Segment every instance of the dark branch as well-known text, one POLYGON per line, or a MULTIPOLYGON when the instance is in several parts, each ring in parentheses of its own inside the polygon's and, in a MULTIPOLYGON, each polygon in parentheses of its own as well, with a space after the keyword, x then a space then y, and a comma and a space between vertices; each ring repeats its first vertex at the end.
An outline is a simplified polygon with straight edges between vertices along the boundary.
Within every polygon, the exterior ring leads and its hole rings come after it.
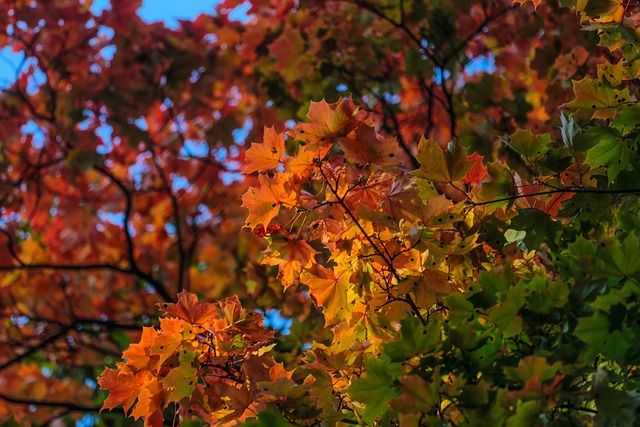
POLYGON ((632 194, 636 193, 640 194, 640 189, 614 190, 585 189, 577 188, 564 188, 562 189, 558 189, 526 194, 521 194, 487 201, 481 202, 474 202, 467 199, 467 203, 473 206, 479 206, 502 202, 515 200, 528 197, 533 197, 545 195, 570 193, 577 194, 632 194))
MULTIPOLYGON (((11 396, 1 393, 0 394, 0 399, 10 403, 24 405, 32 405, 44 407, 61 408, 65 408, 70 411, 89 412, 100 412, 102 408, 101 406, 85 406, 70 402, 43 400, 34 400, 21 397, 11 396)), ((117 408, 112 411, 124 413, 123 409, 117 408)))
POLYGON ((98 165, 94 165, 95 169, 110 179, 121 191, 125 198, 125 214, 123 223, 123 227, 127 248, 127 255, 130 266, 129 271, 150 284, 154 289, 165 301, 174 302, 175 300, 169 293, 163 284, 152 276, 150 273, 143 272, 139 267, 135 259, 133 238, 129 229, 129 223, 133 207, 132 194, 121 181, 116 178, 112 173, 98 165))
POLYGON ((61 337, 71 330, 71 326, 66 327, 45 339, 36 345, 31 347, 21 354, 6 362, 0 364, 0 371, 14 364, 19 362, 54 342, 61 337))

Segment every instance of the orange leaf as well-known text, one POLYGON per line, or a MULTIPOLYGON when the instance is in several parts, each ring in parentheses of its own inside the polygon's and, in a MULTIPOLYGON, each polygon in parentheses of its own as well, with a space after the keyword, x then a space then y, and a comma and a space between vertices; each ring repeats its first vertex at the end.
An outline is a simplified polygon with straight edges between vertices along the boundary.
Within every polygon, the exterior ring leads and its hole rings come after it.
POLYGON ((184 340, 183 335, 183 324, 181 320, 172 318, 161 318, 160 323, 162 331, 160 335, 155 339, 153 344, 150 348, 150 355, 159 355, 159 365, 162 365, 178 348, 184 340))
POLYGON ((118 370, 114 370, 106 367, 105 370, 98 379, 98 383, 103 390, 109 390, 110 394, 103 404, 103 409, 112 409, 118 405, 122 405, 126 413, 134 402, 140 393, 141 389, 144 385, 150 375, 149 371, 143 371, 136 373, 123 373, 118 370))
POLYGON ((343 99, 333 104, 329 104, 323 100, 319 102, 311 102, 309 112, 307 116, 311 121, 311 123, 299 124, 294 128, 297 139, 308 142, 325 141, 329 141, 334 138, 346 136, 362 123, 356 117, 358 109, 350 98, 348 99, 343 99))
POLYGON ((201 325, 215 319, 220 318, 220 309, 216 304, 206 303, 200 304, 196 295, 183 290, 178 296, 178 302, 174 304, 165 303, 159 305, 162 311, 167 315, 176 317, 185 321, 193 325, 201 325))
POLYGON ((290 172, 299 178, 308 177, 311 173, 313 171, 315 159, 323 159, 328 153, 332 146, 328 144, 320 146, 314 145, 300 146, 297 156, 286 157, 285 170, 290 172))
POLYGON ((460 180, 463 182, 472 185, 476 185, 486 176, 487 172, 487 168, 483 166, 482 160, 484 156, 480 156, 476 151, 471 156, 467 156, 467 161, 474 161, 473 165, 470 171, 460 180))
POLYGON ((344 152, 345 158, 360 165, 373 164, 381 167, 398 164, 396 156, 399 150, 399 146, 394 138, 384 138, 376 133, 375 128, 368 126, 360 126, 347 137, 340 139, 340 146, 344 152))
POLYGON ((140 417, 145 417, 146 424, 152 424, 154 419, 154 413, 162 409, 162 407, 165 403, 164 392, 161 386, 155 377, 152 380, 147 383, 145 387, 141 388, 138 398, 138 401, 130 415, 136 419, 140 417))
POLYGON ((263 143, 252 143, 250 147, 245 154, 245 160, 249 163, 243 168, 242 173, 247 174, 251 173, 255 171, 260 172, 264 172, 276 168, 279 164, 281 159, 285 152, 284 137, 284 133, 277 133, 274 128, 264 127, 263 143))
POLYGON ((311 267, 315 262, 314 257, 318 252, 303 240, 299 240, 291 239, 284 230, 279 233, 275 233, 269 238, 270 244, 265 256, 264 263, 270 265, 279 265, 279 272, 278 276, 282 282, 285 288, 295 283, 303 269, 311 267))
POLYGON ((294 201, 290 187, 286 174, 278 173, 275 177, 271 178, 264 175, 258 175, 259 187, 250 187, 248 191, 242 196, 243 206, 250 210, 245 225, 249 227, 253 230, 257 225, 261 224, 266 227, 278 214, 281 203, 290 203, 294 201))
POLYGON ((123 358, 126 359, 127 365, 133 367, 137 371, 147 367, 150 360, 149 347, 153 344, 154 340, 158 335, 158 332, 152 327, 144 327, 143 330, 141 339, 139 343, 133 344, 123 352, 123 358))
POLYGON ((301 275, 301 281, 309 287, 309 292, 315 299, 319 307, 323 307, 323 313, 325 317, 325 324, 329 325, 344 321, 350 322, 352 314, 349 308, 351 298, 349 298, 350 285, 349 281, 350 275, 348 271, 345 271, 341 274, 336 275, 333 270, 318 265, 312 274, 306 271, 301 275))

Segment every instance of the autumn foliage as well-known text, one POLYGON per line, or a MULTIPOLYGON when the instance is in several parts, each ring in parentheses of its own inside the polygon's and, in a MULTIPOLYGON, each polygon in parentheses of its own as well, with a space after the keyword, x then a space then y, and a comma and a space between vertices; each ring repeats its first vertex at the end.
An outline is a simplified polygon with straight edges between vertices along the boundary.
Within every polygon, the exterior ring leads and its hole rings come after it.
POLYGON ((640 305, 640 213, 639 5, 623 0, 447 1, 223 1, 214 12, 172 29, 140 20, 137 0, 112 0, 110 9, 95 14, 89 2, 0 2, 0 43, 26 56, 13 81, 3 87, 0 102, 0 343, 0 422, 22 425, 143 422, 147 425, 362 426, 635 426, 640 418, 640 305), (232 18, 246 6, 246 21, 232 18))

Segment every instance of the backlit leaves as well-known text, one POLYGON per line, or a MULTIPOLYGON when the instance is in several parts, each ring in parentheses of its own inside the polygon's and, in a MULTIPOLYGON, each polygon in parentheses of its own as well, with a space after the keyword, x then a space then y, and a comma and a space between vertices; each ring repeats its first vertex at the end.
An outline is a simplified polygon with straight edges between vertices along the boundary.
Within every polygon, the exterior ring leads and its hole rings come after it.
MULTIPOLYGON (((159 334, 152 328, 145 329, 140 343, 133 344, 123 355, 127 361, 119 363, 116 370, 107 368, 99 378, 99 385, 110 393, 102 408, 109 409, 121 405, 136 418, 142 417, 148 425, 156 425, 158 417, 162 417, 161 412, 170 402, 180 403, 183 414, 199 413, 214 421, 225 418, 227 405, 224 401, 231 401, 242 395, 242 404, 245 408, 254 404, 261 394, 251 384, 256 381, 288 375, 285 370, 274 370, 275 362, 267 356, 259 354, 261 348, 268 345, 273 334, 263 328, 260 314, 243 310, 235 297, 224 302, 200 304, 194 294, 182 291, 176 304, 163 304, 163 309, 167 316, 179 316, 161 318, 159 334), (211 390, 218 390, 216 399, 205 398, 211 390)), ((244 409, 238 408, 237 419, 243 419, 244 409)))
POLYGON ((535 135, 530 132, 532 131, 519 129, 510 137, 509 145, 521 155, 529 159, 534 159, 542 157, 548 150, 551 142, 551 138, 548 134, 544 135, 535 135))
MULTIPOLYGON (((428 8, 371 2, 340 3, 326 9, 299 4, 294 13, 252 2, 251 17, 263 27, 218 34, 235 52, 218 63, 232 64, 245 54, 252 61, 243 68, 258 80, 252 87, 282 111, 267 111, 262 141, 254 141, 265 122, 251 119, 250 147, 231 151, 230 173, 243 172, 242 203, 253 238, 229 254, 221 250, 206 252, 208 262, 196 263, 191 252, 175 251, 211 295, 229 295, 232 290, 208 282, 208 266, 221 257, 233 267, 216 279, 247 284, 238 295, 216 303, 199 303, 194 294, 180 292, 177 302, 159 305, 164 313, 158 329, 145 327, 140 342, 129 346, 116 370, 105 370, 99 385, 111 391, 104 408, 119 406, 152 425, 175 402, 180 418, 196 417, 211 425, 242 422, 257 416, 256 425, 291 423, 295 425, 578 425, 632 423, 635 408, 640 345, 633 334, 640 320, 638 308, 638 172, 637 143, 640 125, 633 82, 639 76, 634 18, 638 6, 629 4, 626 16, 621 1, 561 1, 581 16, 546 1, 519 9, 498 11, 470 3, 427 2, 428 8), (264 328, 259 313, 244 309, 241 303, 280 310, 292 322, 289 331, 276 334, 264 328), (324 96, 337 102, 310 102, 306 121, 281 123, 276 119, 304 116, 306 101, 324 96), (480 71, 472 71, 479 52, 491 52, 480 71), (596 38, 580 33, 578 21, 596 38)), ((190 214, 182 229, 207 223, 207 231, 230 226, 226 201, 212 212, 190 214)), ((33 243, 22 246, 26 262, 42 260, 43 250, 33 243)), ((149 210, 155 213, 174 208, 170 197, 165 201, 147 200, 149 210)), ((228 96, 238 89, 216 82, 213 87, 228 96)), ((170 236, 178 231, 160 222, 154 226, 170 236)), ((160 278, 181 266, 174 263, 156 273, 160 278)), ((85 161, 77 173, 89 171, 85 161)))
POLYGON ((351 99, 343 99, 334 104, 329 104, 325 101, 317 102, 311 102, 307 117, 309 118, 311 122, 297 125, 295 129, 296 138, 308 142, 325 142, 330 143, 332 139, 346 136, 362 124, 357 118, 358 109, 351 99))
POLYGON ((578 81, 573 81, 575 99, 569 103, 565 104, 566 107, 593 111, 593 118, 607 118, 615 116, 615 110, 629 102, 632 101, 628 88, 621 90, 614 89, 600 80, 586 78, 578 81))
POLYGON ((629 166, 629 144, 625 142, 618 131, 612 128, 602 127, 597 134, 597 143, 587 151, 585 162, 594 168, 606 167, 607 177, 610 183, 614 182, 622 170, 626 170, 629 166))
POLYGON ((246 194, 242 196, 243 206, 250 210, 245 224, 253 229, 259 225, 268 226, 271 222, 278 214, 282 203, 293 203, 292 191, 287 178, 284 174, 277 174, 272 179, 262 174, 258 176, 259 186, 250 188, 246 194))
POLYGON ((249 163, 243 168, 243 173, 248 174, 255 171, 264 172, 271 169, 275 169, 280 163, 281 159, 285 152, 284 136, 282 133, 278 134, 274 128, 265 128, 262 143, 253 143, 249 149, 245 152, 245 160, 249 163))
POLYGON ((423 138, 420 142, 417 157, 421 164, 421 169, 415 173, 419 176, 422 176, 432 181, 440 183, 448 183, 461 180, 470 171, 473 166, 473 162, 468 160, 466 152, 457 141, 451 141, 447 146, 446 150, 442 150, 434 140, 428 140, 423 138))
POLYGON ((377 416, 384 414, 388 409, 387 402, 400 394, 392 385, 398 378, 402 371, 400 363, 392 363, 387 359, 383 358, 377 359, 371 357, 365 360, 365 366, 367 370, 367 374, 362 378, 355 380, 347 391, 354 401, 366 404, 362 413, 362 420, 371 424, 377 416))

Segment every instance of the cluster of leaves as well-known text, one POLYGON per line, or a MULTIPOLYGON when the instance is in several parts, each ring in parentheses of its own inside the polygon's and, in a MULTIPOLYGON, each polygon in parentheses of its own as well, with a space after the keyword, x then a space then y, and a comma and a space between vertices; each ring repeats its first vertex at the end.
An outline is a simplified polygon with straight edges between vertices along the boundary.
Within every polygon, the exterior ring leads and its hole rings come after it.
MULTIPOLYGON (((0 420, 23 424, 72 423, 86 413, 123 406, 127 414, 153 425, 191 419, 220 424, 256 421, 260 425, 634 425, 640 401, 637 381, 640 352, 634 334, 638 322, 640 207, 639 100, 638 4, 616 0, 536 0, 516 8, 507 0, 438 0, 250 1, 246 23, 231 18, 242 0, 220 2, 214 15, 203 15, 174 29, 143 22, 137 15, 139 0, 112 0, 111 9, 93 14, 90 1, 0 1, 0 43, 26 56, 0 97, 0 346, 0 420), (291 321, 289 334, 264 330, 258 311, 276 307, 291 321), (112 365, 125 348, 124 361, 101 374, 99 391, 94 381, 105 364, 112 365), (201 304, 187 291, 221 302, 201 304), (157 320, 157 302, 167 315, 157 320)), ((101 424, 129 422, 115 412, 91 419, 101 424)))
MULTIPOLYGON (((468 156, 455 140, 442 149, 433 141, 422 139, 417 152, 421 167, 408 174, 397 167, 396 146, 374 131, 371 117, 346 100, 334 104, 312 103, 308 123, 298 125, 285 135, 266 129, 264 143, 252 145, 245 155, 251 162, 244 172, 259 172, 258 187, 252 187, 242 198, 250 213, 246 223, 270 242, 262 263, 276 265, 282 285, 306 288, 334 333, 330 343, 317 343, 299 370, 330 377, 335 401, 330 411, 350 412, 349 420, 372 426, 381 415, 383 425, 399 418, 401 425, 429 425, 444 421, 457 425, 477 425, 480 419, 493 425, 532 425, 564 422, 634 424, 639 405, 636 368, 640 349, 633 337, 637 322, 640 269, 634 261, 640 252, 637 196, 624 196, 629 180, 618 186, 608 178, 611 169, 590 161, 590 153, 606 140, 594 140, 591 128, 579 133, 573 118, 565 121, 559 140, 518 129, 509 139, 508 146, 520 155, 520 162, 488 162, 485 168, 478 153, 468 156), (607 211, 613 194, 621 199, 614 213, 607 211), (601 207, 593 206, 594 193, 603 199, 601 207)), ((639 168, 626 167, 623 174, 637 178, 639 168)), ((576 84, 576 99, 585 96, 576 84)))
POLYGON ((288 373, 269 356, 265 355, 274 345, 271 341, 274 333, 264 328, 261 314, 243 309, 238 298, 232 297, 221 303, 198 304, 196 295, 182 291, 176 304, 161 304, 165 317, 161 318, 159 331, 152 327, 144 328, 140 342, 132 345, 122 354, 127 362, 119 362, 117 370, 106 369, 98 381, 101 387, 110 390, 109 398, 104 402, 104 408, 110 409, 121 404, 127 412, 135 404, 131 412, 134 418, 144 417, 147 425, 162 426, 164 421, 163 411, 170 403, 185 402, 175 414, 184 417, 196 416, 212 424, 233 420, 241 421, 260 412, 259 399, 262 381, 272 382, 288 373))

